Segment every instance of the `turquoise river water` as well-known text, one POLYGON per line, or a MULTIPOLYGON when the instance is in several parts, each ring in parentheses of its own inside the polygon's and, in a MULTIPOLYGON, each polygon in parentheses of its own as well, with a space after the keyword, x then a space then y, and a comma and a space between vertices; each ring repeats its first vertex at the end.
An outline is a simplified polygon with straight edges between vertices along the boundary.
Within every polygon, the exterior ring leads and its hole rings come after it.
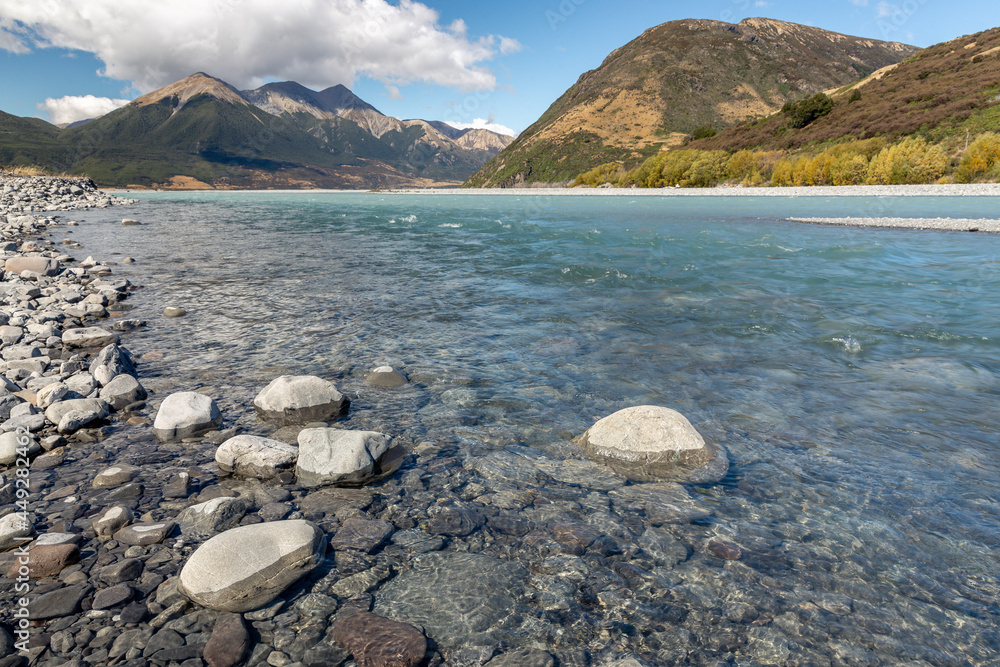
POLYGON ((159 394, 210 386, 231 423, 253 426, 251 398, 278 373, 315 374, 334 380, 354 401, 344 427, 384 430, 411 448, 430 442, 397 476, 423 485, 433 502, 510 512, 532 523, 529 536, 507 539, 487 525, 467 536, 452 536, 440 553, 475 551, 492 562, 524 566, 508 615, 463 633, 433 609, 435 590, 423 590, 427 619, 407 606, 419 581, 449 580, 441 589, 460 598, 462 576, 476 579, 473 565, 406 565, 374 595, 376 612, 421 624, 440 647, 471 657, 478 646, 546 648, 563 664, 596 664, 601 652, 630 651, 652 664, 1000 665, 1000 235, 815 226, 782 221, 791 216, 995 217, 999 202, 988 198, 833 199, 415 195, 316 193, 142 193, 140 205, 73 215, 84 223, 65 230, 98 259, 136 258, 113 269, 138 285, 130 315, 150 322, 124 343, 142 359, 142 381, 159 394), (654 522, 640 507, 629 510, 605 475, 544 474, 546 464, 585 461, 571 440, 596 420, 624 407, 646 404, 672 406, 729 451, 731 470, 721 483, 686 489, 711 515, 693 522, 654 522), (617 542, 602 553, 561 551, 538 536, 563 523, 588 525, 617 542), (389 363, 412 380, 402 391, 374 392, 362 382, 369 369, 389 363), (713 539, 739 545, 741 560, 721 560, 705 546, 713 539), (161 318, 165 305, 184 306, 186 318, 161 318), (138 218, 142 226, 121 227, 122 216, 138 218), (440 566, 439 577, 415 575, 440 566))

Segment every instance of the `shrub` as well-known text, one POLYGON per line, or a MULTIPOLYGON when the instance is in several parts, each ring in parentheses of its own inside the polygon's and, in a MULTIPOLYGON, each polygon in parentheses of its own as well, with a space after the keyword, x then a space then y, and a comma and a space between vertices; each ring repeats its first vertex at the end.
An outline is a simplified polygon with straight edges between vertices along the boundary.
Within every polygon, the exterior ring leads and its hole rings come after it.
POLYGON ((610 162, 598 166, 577 176, 573 184, 575 186, 583 185, 596 186, 608 183, 617 183, 624 172, 621 164, 617 162, 610 162))
POLYGON ((789 125, 794 128, 804 128, 817 119, 829 114, 834 109, 834 101, 824 93, 817 94, 794 103, 787 103, 782 109, 789 117, 789 125))
POLYGON ((929 145, 923 138, 909 138, 885 148, 871 160, 865 181, 869 184, 918 184, 935 182, 944 175, 948 167, 948 159, 941 147, 929 145))
POLYGON ((955 172, 956 181, 968 183, 977 180, 996 179, 1000 166, 1000 135, 992 132, 987 132, 978 137, 963 154, 961 162, 955 172))
POLYGON ((717 133, 716 129, 710 124, 706 124, 694 130, 691 136, 692 140, 708 138, 716 135, 717 133))

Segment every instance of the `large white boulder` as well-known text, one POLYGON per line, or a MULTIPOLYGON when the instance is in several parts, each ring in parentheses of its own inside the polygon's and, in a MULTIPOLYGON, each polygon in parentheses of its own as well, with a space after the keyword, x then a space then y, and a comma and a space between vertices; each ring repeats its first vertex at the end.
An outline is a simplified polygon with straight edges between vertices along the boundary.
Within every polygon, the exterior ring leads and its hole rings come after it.
POLYGON ((237 527, 214 536, 198 548, 189 558, 179 574, 178 590, 197 604, 220 611, 244 612, 256 609, 269 603, 289 586, 313 569, 322 557, 326 547, 325 535, 316 525, 304 520, 288 520, 237 527))
POLYGON ((283 470, 293 467, 298 456, 298 447, 275 440, 253 435, 238 435, 223 442, 216 451, 215 459, 221 471, 244 477, 251 477, 261 479, 270 479, 283 470))
POLYGON ((598 421, 577 440, 589 458, 606 465, 632 481, 683 481, 695 483, 705 483, 719 481, 728 471, 728 458, 725 450, 700 434, 682 414, 669 408, 657 406, 638 406, 619 411, 598 421))
POLYGON ((197 435, 216 428, 222 421, 221 411, 211 397, 195 392, 179 392, 170 395, 163 401, 154 419, 153 430, 155 437, 161 441, 179 440, 197 435))
POLYGON ((264 419, 281 421, 287 423, 305 423, 335 419, 348 410, 349 400, 339 392, 333 383, 315 376, 298 376, 284 375, 276 378, 265 387, 254 399, 254 405, 259 415, 264 419))
POLYGON ((385 434, 371 431, 355 431, 327 428, 303 429, 298 435, 299 453, 296 468, 297 477, 300 484, 307 487, 343 484, 360 484, 374 476, 377 462, 391 448, 391 437, 385 434))

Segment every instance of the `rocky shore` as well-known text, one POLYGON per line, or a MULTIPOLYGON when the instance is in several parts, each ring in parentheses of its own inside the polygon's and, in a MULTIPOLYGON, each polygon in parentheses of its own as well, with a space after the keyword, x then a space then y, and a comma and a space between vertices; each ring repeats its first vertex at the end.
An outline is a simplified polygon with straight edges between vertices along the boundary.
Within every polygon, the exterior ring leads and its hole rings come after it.
MULTIPOLYGON (((87 180, 6 177, 0 180, 0 230, 3 253, 0 404, 0 575, 0 667, 27 665, 225 666, 244 665, 463 665, 646 664, 633 655, 568 646, 550 651, 518 645, 530 626, 546 646, 560 644, 566 630, 543 610, 564 608, 574 596, 562 580, 588 568, 580 557, 621 558, 621 528, 561 520, 552 525, 524 514, 531 504, 548 504, 518 481, 540 469, 501 451, 463 460, 460 452, 427 442, 406 448, 383 433, 329 428, 351 405, 332 383, 314 376, 281 376, 262 389, 254 402, 261 433, 238 433, 235 416, 222 415, 208 386, 154 397, 141 384, 141 363, 120 338, 147 323, 128 316, 127 296, 138 287, 113 276, 115 262, 74 258, 82 249, 68 237, 76 223, 54 213, 131 203, 100 192, 87 180), (528 591, 528 563, 506 557, 525 539, 546 566, 528 591), (530 608, 526 603, 540 594, 547 602, 530 608)), ((580 462, 548 463, 556 493, 585 484, 618 493, 623 507, 646 507, 664 523, 688 522, 708 514, 679 484, 662 484, 657 498, 621 489, 627 483, 599 465, 580 462)), ((408 380, 389 366, 373 369, 367 383, 373 391, 393 391, 408 380)), ((675 537, 646 532, 652 549, 678 550, 675 537)))
MULTIPOLYGON (((404 665, 637 667, 664 664, 914 664, 914 648, 891 636, 892 629, 910 624, 918 635, 940 627, 940 614, 907 607, 909 579, 872 588, 868 576, 886 556, 860 550, 841 563, 842 538, 812 521, 802 525, 798 504, 780 523, 789 533, 781 536, 766 522, 743 521, 778 496, 765 473, 755 477, 746 460, 730 459, 724 450, 747 435, 717 427, 714 443, 677 412, 646 406, 629 407, 595 423, 573 443, 564 435, 563 457, 526 446, 495 424, 454 421, 463 438, 396 429, 398 410, 373 415, 374 396, 399 397, 426 390, 414 369, 375 368, 351 384, 310 375, 279 375, 241 385, 238 396, 209 384, 176 385, 169 373, 148 372, 170 349, 142 350, 143 331, 185 322, 182 302, 150 311, 147 291, 120 278, 99 251, 75 247, 73 220, 44 209, 117 205, 87 182, 5 178, 0 223, 4 253, 0 411, 0 473, 0 665, 214 667, 243 665, 283 667, 404 665), (677 477, 671 463, 679 460, 689 469, 677 477)), ((459 385, 427 400, 458 407, 475 398, 472 389, 459 385)), ((976 647, 982 633, 973 629, 949 629, 948 637, 976 647)), ((127 219, 122 235, 149 230, 160 221, 127 219)), ((823 505, 807 484, 790 487, 809 505, 823 505)), ((944 650, 923 652, 936 664, 952 664, 944 650)))

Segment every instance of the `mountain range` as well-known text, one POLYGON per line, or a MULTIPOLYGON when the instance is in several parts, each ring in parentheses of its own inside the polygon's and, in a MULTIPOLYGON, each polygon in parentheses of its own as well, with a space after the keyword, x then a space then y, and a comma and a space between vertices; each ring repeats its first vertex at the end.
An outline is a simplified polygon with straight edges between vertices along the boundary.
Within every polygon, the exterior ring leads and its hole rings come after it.
POLYGON ((784 104, 818 92, 845 86, 916 53, 918 48, 897 43, 853 37, 816 28, 763 18, 752 18, 733 24, 711 20, 676 20, 651 28, 631 42, 610 53, 599 68, 585 73, 530 127, 466 183, 472 187, 506 187, 536 183, 562 183, 604 162, 634 163, 683 142, 686 137, 711 134, 750 118, 767 116, 781 109, 784 104))
POLYGON ((103 186, 278 188, 323 187, 348 189, 459 184, 514 139, 483 129, 458 129, 439 121, 401 120, 385 115, 340 84, 317 92, 294 82, 270 83, 254 90, 240 91, 223 81, 200 72, 136 99, 119 109, 91 121, 60 128, 40 120, 20 118, 0 112, 0 164, 33 164, 70 173, 85 173, 103 186))

